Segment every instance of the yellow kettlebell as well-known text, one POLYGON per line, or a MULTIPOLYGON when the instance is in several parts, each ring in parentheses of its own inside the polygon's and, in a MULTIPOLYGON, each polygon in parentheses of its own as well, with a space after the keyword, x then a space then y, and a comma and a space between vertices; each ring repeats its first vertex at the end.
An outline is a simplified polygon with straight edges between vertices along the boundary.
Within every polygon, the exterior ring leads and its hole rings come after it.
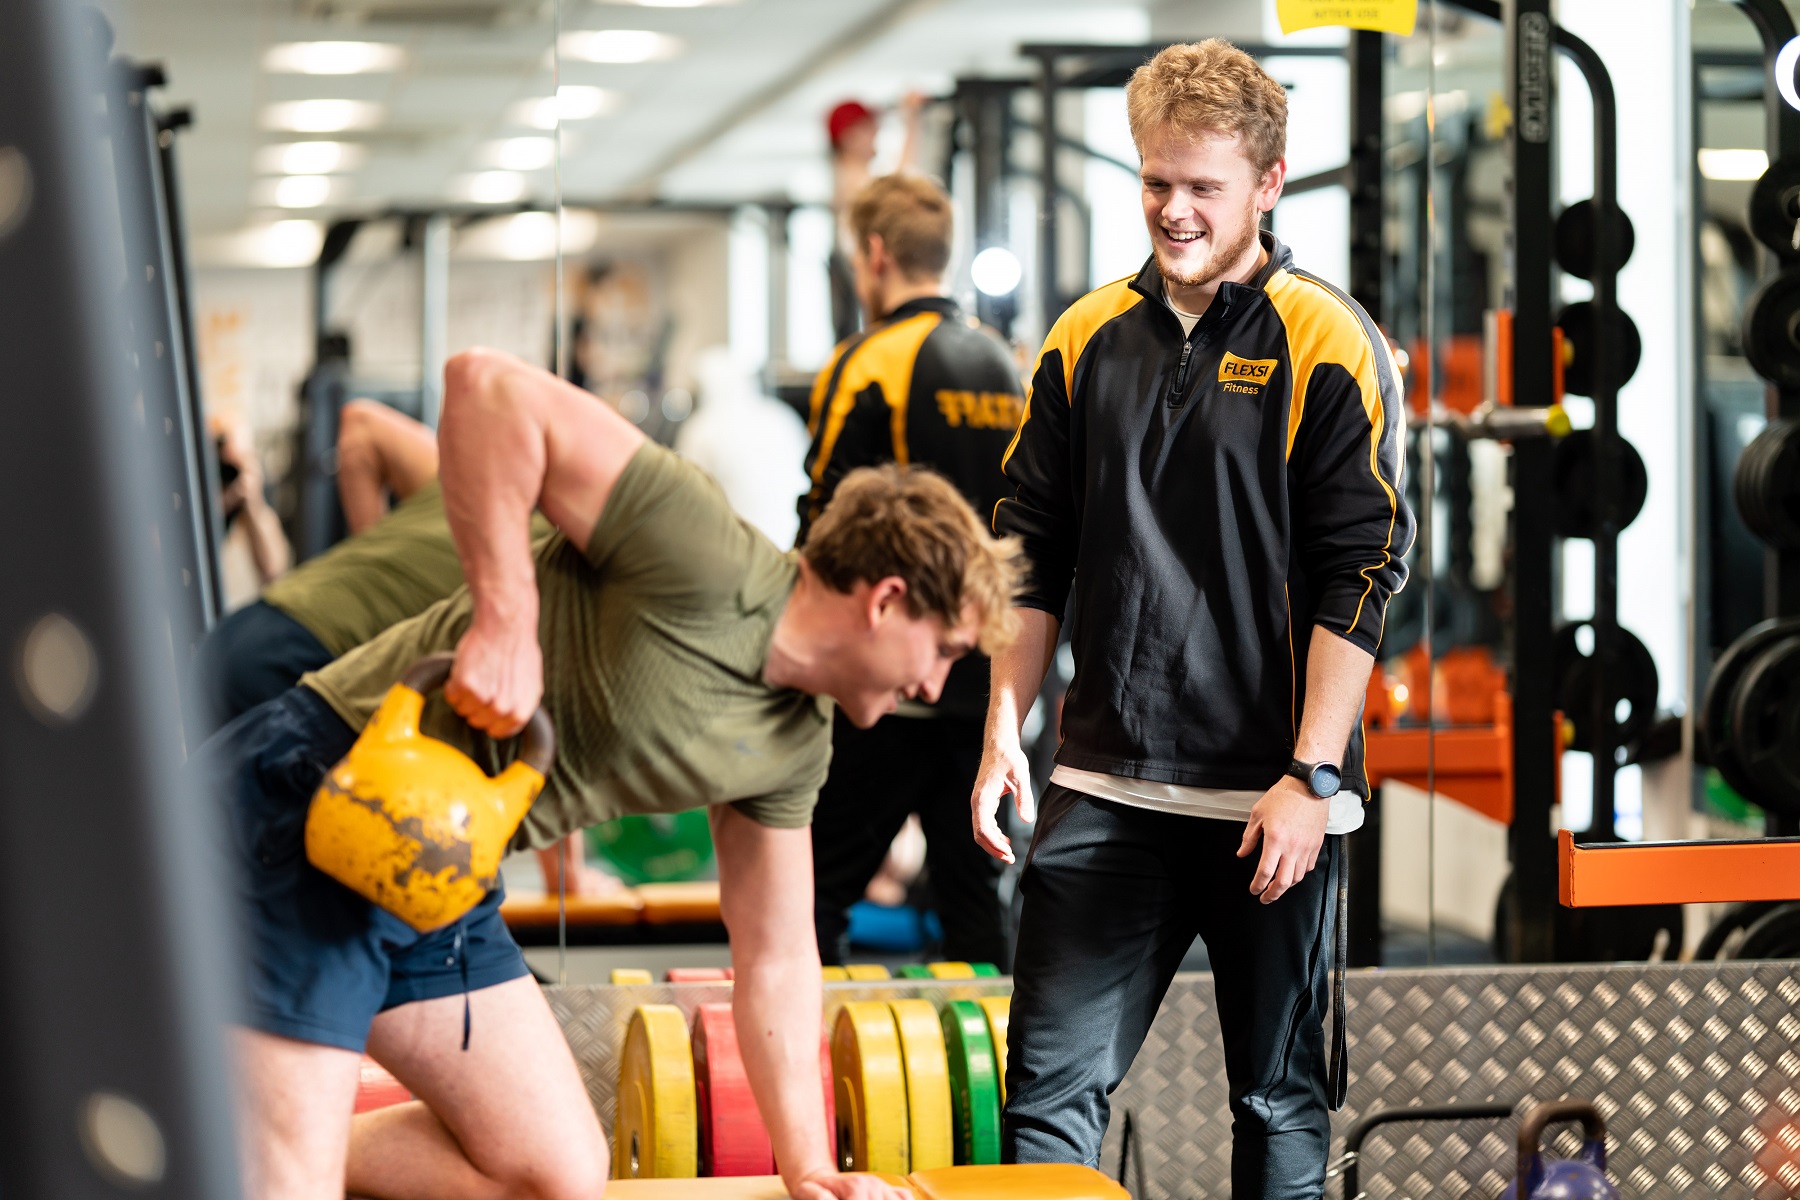
POLYGON ((420 660, 392 687, 348 754, 327 774, 311 801, 305 828, 306 857, 318 869, 424 933, 446 926, 470 911, 493 888, 501 857, 527 810, 543 788, 554 754, 554 734, 549 717, 541 707, 524 728, 519 758, 492 779, 475 762, 449 744, 419 732, 425 697, 448 679, 454 659, 447 653, 420 660))

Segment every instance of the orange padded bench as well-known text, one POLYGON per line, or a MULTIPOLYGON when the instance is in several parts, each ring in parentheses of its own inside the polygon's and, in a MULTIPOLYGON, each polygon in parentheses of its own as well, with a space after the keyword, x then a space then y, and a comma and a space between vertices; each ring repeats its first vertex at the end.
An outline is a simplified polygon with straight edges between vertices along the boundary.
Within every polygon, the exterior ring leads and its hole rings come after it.
POLYGON ((648 884, 598 897, 570 896, 560 910, 556 895, 509 898, 501 905, 501 916, 522 945, 554 944, 565 915, 570 944, 637 944, 663 941, 724 943, 717 881, 684 883, 648 884))

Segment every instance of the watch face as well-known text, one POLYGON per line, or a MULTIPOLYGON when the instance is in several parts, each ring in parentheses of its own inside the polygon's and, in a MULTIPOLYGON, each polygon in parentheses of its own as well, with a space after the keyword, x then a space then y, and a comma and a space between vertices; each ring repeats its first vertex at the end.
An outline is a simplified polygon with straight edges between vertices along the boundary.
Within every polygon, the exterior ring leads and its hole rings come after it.
POLYGON ((1309 786, 1313 793, 1320 798, 1328 798, 1336 794, 1340 788, 1341 778, 1339 770, 1330 764, 1319 764, 1312 770, 1309 786))

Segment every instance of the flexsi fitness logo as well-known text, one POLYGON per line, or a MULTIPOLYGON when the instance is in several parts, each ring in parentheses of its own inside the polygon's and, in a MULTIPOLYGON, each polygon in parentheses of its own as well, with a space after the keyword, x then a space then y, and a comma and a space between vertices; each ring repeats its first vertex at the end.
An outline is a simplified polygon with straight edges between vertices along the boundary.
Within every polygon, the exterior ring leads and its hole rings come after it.
POLYGON ((1258 394, 1268 382, 1277 363, 1276 359, 1247 360, 1227 352, 1221 361, 1218 377, 1224 391, 1237 393, 1258 394))

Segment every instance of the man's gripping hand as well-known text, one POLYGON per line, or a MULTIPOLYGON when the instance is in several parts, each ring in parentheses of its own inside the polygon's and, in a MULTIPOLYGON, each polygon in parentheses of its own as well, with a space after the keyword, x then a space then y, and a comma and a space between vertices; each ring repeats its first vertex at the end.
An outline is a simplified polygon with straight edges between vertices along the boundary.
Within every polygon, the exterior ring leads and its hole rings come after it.
POLYGON ((543 690, 542 654, 538 641, 535 611, 528 618, 507 620, 477 616, 456 647, 454 667, 444 689, 447 702, 470 726, 495 738, 510 737, 520 731, 539 706, 543 690))
POLYGON ((971 800, 971 812, 974 837, 980 847, 992 856, 1010 864, 1016 861, 1009 840, 1001 829, 997 817, 1002 796, 1011 793, 1021 820, 1031 824, 1035 819, 1035 802, 1032 792, 1029 765, 1016 733, 1004 726, 998 730, 990 730, 971 800))
POLYGON ((1285 776, 1254 804, 1237 857, 1247 857, 1261 840, 1263 853, 1249 889, 1266 905, 1278 899, 1316 867, 1329 816, 1330 801, 1317 798, 1298 780, 1285 776))
POLYGON ((909 1189, 895 1187, 869 1175, 850 1175, 827 1171, 810 1174, 791 1190, 792 1200, 912 1200, 913 1194, 909 1189))

